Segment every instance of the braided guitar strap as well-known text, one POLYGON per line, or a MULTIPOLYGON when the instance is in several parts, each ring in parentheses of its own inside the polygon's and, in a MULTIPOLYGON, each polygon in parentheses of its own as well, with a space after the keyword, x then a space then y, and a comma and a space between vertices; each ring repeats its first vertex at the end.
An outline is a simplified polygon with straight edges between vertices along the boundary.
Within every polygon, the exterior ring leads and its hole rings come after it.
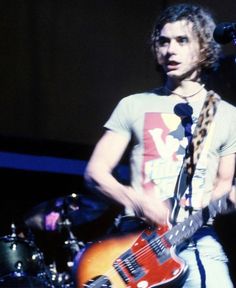
POLYGON ((193 177, 197 162, 200 157, 203 148, 204 140, 208 134, 212 122, 217 109, 217 107, 220 101, 221 97, 212 90, 208 92, 201 111, 193 134, 192 139, 188 146, 186 155, 176 184, 174 204, 172 214, 172 221, 175 222, 179 211, 179 201, 189 185, 190 185, 193 177))
POLYGON ((218 104, 220 100, 220 96, 213 91, 209 91, 207 95, 201 111, 193 134, 192 141, 190 142, 188 152, 184 160, 184 168, 186 169, 188 174, 190 178, 192 178, 195 170, 196 165, 201 153, 203 148, 203 144, 204 140, 208 133, 210 129, 211 124, 217 109, 218 104))

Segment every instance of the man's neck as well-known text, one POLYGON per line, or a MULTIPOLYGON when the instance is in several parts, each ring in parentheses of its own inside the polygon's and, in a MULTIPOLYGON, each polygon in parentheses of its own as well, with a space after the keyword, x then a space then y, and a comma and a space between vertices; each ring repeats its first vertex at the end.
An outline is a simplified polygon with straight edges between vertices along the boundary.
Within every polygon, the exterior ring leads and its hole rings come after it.
POLYGON ((165 85, 166 90, 168 93, 170 95, 184 99, 186 101, 194 101, 199 99, 205 96, 206 95, 206 91, 203 84, 199 81, 195 81, 186 79, 181 81, 175 81, 168 79, 165 85))

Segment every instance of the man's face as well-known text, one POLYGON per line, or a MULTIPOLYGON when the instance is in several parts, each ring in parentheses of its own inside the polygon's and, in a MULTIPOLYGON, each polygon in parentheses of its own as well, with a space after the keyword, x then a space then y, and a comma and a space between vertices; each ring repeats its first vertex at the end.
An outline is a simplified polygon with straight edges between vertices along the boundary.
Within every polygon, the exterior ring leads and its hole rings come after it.
POLYGON ((157 55, 158 62, 163 68, 168 78, 173 78, 181 80, 186 79, 193 79, 197 74, 198 67, 200 56, 200 47, 198 39, 194 33, 192 29, 192 23, 185 20, 183 20, 165 24, 160 33, 157 55))

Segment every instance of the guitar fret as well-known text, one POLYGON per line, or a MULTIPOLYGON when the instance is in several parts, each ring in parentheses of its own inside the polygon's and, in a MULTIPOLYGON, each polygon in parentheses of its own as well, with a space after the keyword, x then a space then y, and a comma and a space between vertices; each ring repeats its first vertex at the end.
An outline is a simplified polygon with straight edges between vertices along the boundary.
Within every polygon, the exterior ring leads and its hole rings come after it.
POLYGON ((177 245, 179 244, 186 239, 189 239, 205 222, 206 224, 209 219, 209 218, 214 217, 218 214, 216 213, 221 213, 227 210, 228 208, 227 202, 227 198, 228 194, 225 194, 224 196, 217 200, 210 202, 210 204, 206 207, 201 210, 198 211, 190 216, 184 221, 173 226, 171 230, 166 233, 166 236, 171 245, 177 245))

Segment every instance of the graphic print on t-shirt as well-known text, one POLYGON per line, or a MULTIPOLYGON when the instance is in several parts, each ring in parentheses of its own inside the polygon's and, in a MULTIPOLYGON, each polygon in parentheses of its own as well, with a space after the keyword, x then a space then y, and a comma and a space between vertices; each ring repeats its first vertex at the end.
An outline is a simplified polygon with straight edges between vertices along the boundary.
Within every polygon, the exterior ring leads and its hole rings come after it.
POLYGON ((178 116, 174 114, 169 114, 152 112, 145 114, 143 135, 144 139, 143 177, 143 186, 146 190, 157 185, 160 195, 167 192, 166 189, 173 193, 173 179, 176 179, 176 175, 178 175, 182 162, 183 157, 185 154, 185 150, 188 143, 188 140, 186 136, 186 132, 182 124, 182 119, 178 116), (165 192, 161 190, 165 188, 165 192))
MULTIPOLYGON (((142 185, 145 190, 153 188, 158 192, 161 198, 167 198, 172 197, 177 177, 181 168, 181 167, 188 143, 191 139, 192 132, 194 129, 197 119, 188 115, 184 116, 182 115, 178 116, 174 114, 151 112, 145 114, 144 121, 143 138, 144 136, 144 149, 142 169, 143 179, 142 185)), ((196 170, 195 185, 193 186, 197 187, 198 193, 197 199, 200 199, 204 184, 207 157, 206 157, 211 137, 205 144, 205 148, 199 161, 199 168, 196 170)))

